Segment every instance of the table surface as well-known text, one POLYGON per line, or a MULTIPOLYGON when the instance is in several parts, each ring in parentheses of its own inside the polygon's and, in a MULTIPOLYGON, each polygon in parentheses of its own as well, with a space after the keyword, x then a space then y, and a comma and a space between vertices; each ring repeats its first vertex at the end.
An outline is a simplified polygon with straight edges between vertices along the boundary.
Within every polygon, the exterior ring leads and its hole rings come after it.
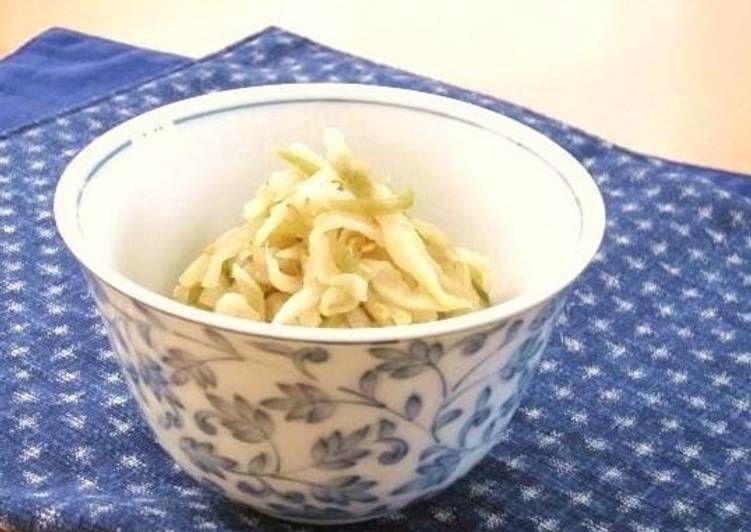
POLYGON ((142 46, 199 58, 272 23, 337 48, 499 97, 540 111, 632 149, 677 160, 751 173, 751 2, 744 0, 653 0, 481 1, 358 1, 174 0, 153 1, 49 0, 0 0, 0 58, 49 26, 62 26, 142 46))

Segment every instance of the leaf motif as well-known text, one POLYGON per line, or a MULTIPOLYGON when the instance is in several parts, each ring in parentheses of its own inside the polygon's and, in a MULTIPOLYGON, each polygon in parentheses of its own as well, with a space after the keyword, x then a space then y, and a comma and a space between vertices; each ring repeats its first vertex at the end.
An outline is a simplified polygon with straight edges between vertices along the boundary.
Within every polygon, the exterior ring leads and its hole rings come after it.
POLYGON ((243 418, 247 420, 252 420, 255 412, 255 408, 243 397, 238 394, 233 395, 234 407, 235 412, 236 410, 236 415, 243 418))
POLYGON ((215 375, 212 369, 207 365, 203 364, 196 367, 193 372, 194 378, 196 382, 201 388, 216 387, 217 385, 217 380, 215 375))
POLYGON ((180 369, 172 373, 170 377, 170 382, 178 387, 187 383, 190 377, 190 371, 186 369, 180 369))
POLYGON ((164 393, 164 398, 167 403, 175 410, 179 409, 180 410, 184 409, 184 406, 180 400, 174 394, 169 388, 164 393))
POLYGON ((521 393, 515 393, 506 399, 499 409, 498 412, 498 416, 501 420, 505 418, 513 413, 519 405, 521 400, 521 393))
POLYGON ((329 396, 326 393, 311 385, 306 383, 299 383, 297 385, 305 397, 312 401, 325 401, 329 400, 329 396))
POLYGON ((484 408, 474 413, 465 423, 461 429, 458 436, 459 445, 464 448, 467 443, 467 439, 471 430, 482 425, 489 417, 491 413, 490 408, 484 408))
POLYGON ((168 355, 163 357, 162 359, 165 363, 171 367, 176 368, 181 368, 193 361, 192 355, 187 351, 183 349, 177 348, 169 348, 167 351, 168 355))
POLYGON ((457 342, 457 345, 462 347, 461 353, 466 356, 470 356, 477 353, 484 347, 487 340, 487 333, 481 332, 466 337, 457 342))
POLYGON ((206 397, 212 406, 224 417, 232 418, 236 416, 235 408, 233 406, 230 402, 223 398, 213 394, 206 394, 206 397))
POLYGON ((435 432, 439 430, 445 426, 451 423, 461 416, 463 412, 462 409, 454 408, 454 409, 442 412, 436 419, 434 425, 435 432))
POLYGON ((296 368, 302 373, 311 379, 316 380, 316 377, 307 369, 306 364, 311 363, 318 364, 326 362, 329 358, 328 350, 318 347, 305 347, 292 352, 291 357, 296 368))
POLYGON ((256 425, 242 418, 235 418, 233 419, 224 419, 221 421, 222 425, 228 429, 237 440, 249 443, 259 443, 265 441, 267 438, 263 431, 256 425))
POLYGON ((504 340, 500 347, 507 345, 513 341, 516 337, 521 329, 523 323, 524 323, 522 319, 517 319, 511 323, 506 332, 506 335, 504 340))
MULTIPOLYGON (((137 369, 134 364, 127 362, 123 362, 124 368, 127 375, 132 380, 134 384, 138 385, 141 380, 137 369)), ((140 390, 140 385, 139 388, 140 390)))
POLYGON ((254 413, 253 420, 258 427, 268 436, 272 435, 274 431, 274 426, 273 421, 267 413, 260 409, 256 408, 254 413))
POLYGON ((215 435, 217 431, 216 427, 208 421, 215 415, 213 412, 203 410, 195 413, 194 418, 197 427, 203 432, 210 435, 215 435))
POLYGON ((370 431, 370 425, 366 425, 344 437, 342 443, 342 447, 346 449, 354 448, 362 442, 366 438, 370 431))
POLYGON ((416 419, 419 415, 422 409, 422 400, 418 394, 412 393, 408 398, 405 404, 405 411, 406 417, 410 420, 416 419))
POLYGON ((530 337, 524 342, 517 352, 518 354, 518 361, 525 364, 535 357, 545 346, 545 340, 539 332, 538 334, 530 337))
POLYGON ((488 402, 492 394, 492 390, 490 386, 486 386, 478 396, 475 403, 475 408, 479 409, 485 406, 488 402))
POLYGON ((254 457, 249 461, 248 468, 248 472, 255 475, 264 473, 268 461, 266 452, 261 452, 254 457))
POLYGON ((305 502, 305 496, 302 492, 298 491, 291 490, 286 492, 279 493, 280 497, 292 503, 299 504, 305 502))
POLYGON ((372 398, 374 397, 376 384, 377 384, 378 376, 377 372, 372 370, 368 370, 360 377, 359 381, 358 386, 361 392, 366 396, 372 398))
MULTIPOLYGON (((357 483, 357 488, 360 490, 365 490, 370 489, 378 484, 377 483, 376 481, 370 481, 362 480, 357 483)), ((368 501, 360 499, 355 499, 361 502, 368 502, 368 501)))
POLYGON ((405 440, 398 438, 385 438, 380 441, 389 445, 390 446, 388 450, 381 453, 378 457, 378 462, 383 465, 391 465, 400 462, 407 454, 409 450, 409 447, 405 440))
POLYGON ((490 416, 491 412, 490 408, 486 407, 479 411, 475 414, 475 418, 474 420, 475 426, 481 426, 490 416))
POLYGON ((378 462, 383 465, 390 465, 395 464, 402 460, 408 452, 409 448, 408 444, 403 440, 394 436, 396 432, 396 424, 390 420, 380 418, 377 433, 377 442, 388 445, 388 449, 378 455, 378 462))
POLYGON ((378 434, 378 438, 381 439, 392 437, 396 431, 396 427, 395 423, 390 420, 384 419, 379 420, 378 434))
POLYGON ((312 462, 317 463, 323 461, 327 455, 328 451, 328 444, 326 438, 319 438, 316 442, 311 448, 311 452, 312 462))
POLYGON ((444 451, 446 448, 441 445, 431 445, 422 451, 419 457, 420 462, 427 460, 426 459, 433 455, 444 451))
POLYGON ((213 347, 220 351, 231 354, 237 354, 237 351, 234 346, 230 343, 228 339, 220 333, 205 326, 204 331, 205 336, 209 339, 213 347))
POLYGON ((210 478, 205 476, 202 476, 197 479, 200 484, 207 487, 211 490, 226 495, 227 493, 226 489, 215 481, 210 478))
POLYGON ((335 477, 326 481, 326 486, 337 487, 345 487, 350 486, 359 481, 360 477, 359 475, 347 475, 345 476, 335 477))
POLYGON ((533 332, 538 332, 547 322, 555 317, 563 309, 563 305, 565 302, 565 295, 563 294, 552 300, 543 308, 539 312, 533 319, 529 325, 529 330, 533 332))
POLYGON ((345 505, 349 503, 348 499, 342 499, 341 495, 337 494, 338 490, 336 491, 324 486, 313 486, 311 490, 312 496, 317 500, 321 502, 339 504, 345 505))
POLYGON ((516 348, 506 365, 499 370, 499 375, 503 380, 508 381, 512 380, 515 376, 521 373, 522 377, 519 380, 520 385, 525 384, 530 372, 528 366, 529 362, 537 356, 545 346, 546 340, 539 333, 526 339, 520 346, 516 348))
POLYGON ((180 448, 188 457, 194 465, 206 473, 212 474, 221 478, 225 478, 224 471, 234 471, 237 465, 237 462, 227 457, 215 454, 213 444, 206 442, 199 442, 192 438, 183 436, 180 440, 180 448))
POLYGON ((396 379, 402 380, 411 378, 416 376, 424 372, 428 367, 424 365, 408 365, 396 370, 391 373, 391 376, 396 379))
POLYGON ((330 402, 322 402, 318 403, 301 403, 294 406, 290 409, 285 417, 287 421, 304 420, 309 423, 317 423, 323 421, 328 418, 334 413, 336 408, 334 404, 330 402))
POLYGON ((274 430, 273 422, 267 414, 251 404, 241 396, 235 393, 232 403, 225 399, 212 394, 206 394, 207 399, 216 410, 222 425, 229 430, 236 439, 250 443, 257 443, 267 440, 274 430))
POLYGON ((339 451, 342 447, 342 436, 340 431, 336 430, 331 435, 327 441, 327 448, 330 452, 335 453, 339 451))
POLYGON ((369 455, 370 451, 367 449, 359 447, 369 432, 370 426, 365 424, 365 426, 345 436, 339 431, 335 431, 327 437, 319 439, 311 449, 311 455, 316 468, 323 469, 334 470, 345 469, 354 466, 357 461, 369 455))
POLYGON ((512 363, 508 363, 497 372, 502 381, 510 382, 517 374, 519 370, 519 365, 512 363))
POLYGON ((259 497, 266 497, 272 493, 272 491, 268 484, 263 481, 259 481, 260 485, 259 487, 254 486, 250 483, 244 480, 240 480, 236 485, 238 489, 242 492, 250 494, 259 497))
POLYGON ((334 460, 329 460, 319 463, 316 467, 323 470, 341 470, 348 469, 356 465, 357 461, 361 458, 368 455, 370 451, 362 450, 358 450, 360 451, 348 453, 346 457, 344 455, 342 458, 334 460))
POLYGON ((494 439, 496 426, 497 426, 498 418, 490 422, 483 431, 481 438, 482 444, 487 444, 494 443, 492 440, 494 439))
POLYGON ((507 324, 509 320, 505 319, 498 322, 489 329, 484 332, 489 336, 500 330, 504 329, 507 324))
POLYGON ((416 491, 421 492, 426 492, 436 488, 448 480, 454 473, 461 462, 461 458, 457 450, 453 449, 449 449, 441 446, 432 446, 422 453, 421 458, 421 463, 415 470, 419 477, 397 488, 390 493, 393 495, 400 495, 416 491), (428 458, 432 458, 432 462, 424 463, 428 458))
POLYGON ((194 363, 199 361, 195 355, 191 352, 183 349, 178 348, 168 349, 168 356, 176 361, 181 366, 189 366, 194 363))
POLYGON ((373 356, 382 360, 397 360, 407 358, 407 354, 398 349, 393 348, 381 347, 374 347, 369 350, 373 356))
POLYGON ((395 360, 384 362, 376 366, 375 370, 390 373, 400 370, 406 367, 411 367, 415 366, 420 367, 424 366, 424 362, 415 361, 407 359, 398 359, 400 360, 395 360))
POLYGON ((421 361, 427 361, 430 348, 427 343, 421 340, 414 340, 409 346, 409 357, 414 360, 421 361))
POLYGON ((149 348, 152 348, 151 327, 145 323, 137 322, 136 326, 139 335, 144 344, 149 348))
POLYGON ((370 451, 368 449, 356 448, 344 450, 337 454, 340 461, 348 463, 347 467, 353 466, 359 460, 365 457, 370 455, 370 451))
POLYGON ((314 497, 321 502, 345 506, 349 505, 352 501, 364 503, 375 502, 378 498, 368 491, 377 484, 375 481, 366 480, 358 475, 347 475, 330 479, 323 485, 314 486, 311 491, 314 497))
POLYGON ((305 347, 307 348, 302 348, 296 351, 294 356, 302 361, 314 363, 318 364, 323 363, 329 360, 329 354, 326 349, 319 347, 305 347))
POLYGON ((313 407, 309 405, 303 403, 294 405, 290 408, 285 417, 285 420, 290 421, 303 420, 307 420, 310 411, 313 407))
POLYGON ((419 477, 400 486, 392 491, 391 494, 393 496, 398 496, 413 492, 414 491, 424 491, 426 488, 426 482, 423 477, 419 477))
POLYGON ((273 410, 277 410, 286 411, 290 409, 294 403, 291 399, 285 398, 270 398, 261 401, 261 403, 264 407, 269 408, 273 410))
POLYGON ((159 417, 159 422, 162 427, 166 429, 175 428, 182 428, 183 424, 182 418, 179 415, 172 412, 165 412, 159 417))
POLYGON ((255 342, 251 344, 257 348, 265 352, 275 354, 286 356, 290 356, 292 354, 292 350, 284 345, 271 343, 261 342, 255 342))
POLYGON ((427 358, 429 362, 433 364, 437 364, 444 355, 444 350, 443 346, 440 342, 436 342, 431 344, 429 348, 428 356, 427 358))
POLYGON ((311 410, 305 418, 308 423, 317 423, 325 420, 329 418, 335 412, 336 408, 332 403, 321 403, 311 410))
POLYGON ((526 388, 530 380, 533 373, 533 368, 529 368, 528 366, 525 366, 519 379, 518 382, 519 389, 522 391, 526 390, 526 388))
POLYGON ((305 394, 302 391, 297 385, 293 384, 281 383, 277 383, 277 387, 286 395, 290 397, 294 402, 301 402, 306 400, 305 394))
POLYGON ((285 419, 290 420, 304 420, 309 423, 316 423, 324 420, 331 416, 336 409, 336 405, 326 393, 311 385, 306 383, 289 384, 285 383, 277 383, 278 388, 290 399, 277 398, 264 400, 261 404, 268 408, 287 411, 285 419))

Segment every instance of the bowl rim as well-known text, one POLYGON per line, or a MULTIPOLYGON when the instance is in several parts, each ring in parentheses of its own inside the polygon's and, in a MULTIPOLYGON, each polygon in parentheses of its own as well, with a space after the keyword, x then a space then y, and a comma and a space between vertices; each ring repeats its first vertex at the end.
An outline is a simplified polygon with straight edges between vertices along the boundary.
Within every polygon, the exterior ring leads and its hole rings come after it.
POLYGON ((385 343, 418 338, 440 336, 487 326, 527 311, 552 298, 573 282, 592 260, 602 242, 606 219, 604 202, 598 188, 586 168, 555 141, 519 121, 479 106, 443 96, 401 88, 343 83, 302 83, 259 86, 215 92, 170 103, 132 118, 97 137, 71 160, 61 175, 54 196, 54 217, 61 237, 76 259, 99 280, 116 291, 152 309, 182 320, 234 333, 295 341, 334 344, 385 343), (429 112, 501 133, 541 158, 564 179, 579 205, 582 221, 580 239, 575 249, 576 257, 569 266, 540 286, 488 308, 457 317, 426 323, 375 328, 331 329, 272 324, 225 316, 185 305, 144 287, 110 267, 87 243, 78 225, 78 206, 87 182, 124 145, 128 145, 152 131, 181 124, 180 117, 209 114, 214 111, 250 104, 317 100, 353 101, 403 107, 429 112))

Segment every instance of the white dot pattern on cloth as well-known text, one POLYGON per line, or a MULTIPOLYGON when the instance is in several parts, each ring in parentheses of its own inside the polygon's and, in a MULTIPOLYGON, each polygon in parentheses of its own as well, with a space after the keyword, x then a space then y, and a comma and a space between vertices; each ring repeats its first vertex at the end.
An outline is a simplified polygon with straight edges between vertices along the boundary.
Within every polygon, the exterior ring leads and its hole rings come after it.
POLYGON ((605 242, 595 261, 578 282, 526 398, 501 444, 465 479, 436 498, 357 529, 372 530, 395 527, 407 530, 751 530, 748 517, 751 501, 751 203, 722 186, 736 176, 658 160, 625 151, 525 109, 334 51, 279 29, 270 29, 214 56, 56 118, 45 120, 0 138, 0 324, 0 415, 4 424, 0 441, 0 526, 25 529, 207 530, 296 529, 235 505, 191 480, 157 447, 129 395, 77 267, 55 231, 50 207, 57 176, 75 153, 97 135, 129 117, 174 100, 223 89, 280 82, 343 81, 407 87, 466 100, 512 116, 555 138, 588 167, 604 192, 609 218, 605 242))

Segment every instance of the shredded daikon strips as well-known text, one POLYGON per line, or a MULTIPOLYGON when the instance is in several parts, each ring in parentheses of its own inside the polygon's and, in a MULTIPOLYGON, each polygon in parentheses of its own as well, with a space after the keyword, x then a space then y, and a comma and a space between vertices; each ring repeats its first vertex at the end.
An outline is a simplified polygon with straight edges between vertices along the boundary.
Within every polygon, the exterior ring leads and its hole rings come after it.
POLYGON ((339 130, 329 128, 324 131, 325 157, 300 142, 275 150, 288 167, 272 174, 243 209, 244 223, 225 232, 202 251, 179 276, 172 297, 191 306, 249 320, 312 327, 379 327, 434 321, 490 306, 491 263, 481 254, 453 246, 449 238, 436 226, 407 214, 415 199, 412 189, 395 193, 384 181, 376 179, 367 165, 354 157, 339 130))

